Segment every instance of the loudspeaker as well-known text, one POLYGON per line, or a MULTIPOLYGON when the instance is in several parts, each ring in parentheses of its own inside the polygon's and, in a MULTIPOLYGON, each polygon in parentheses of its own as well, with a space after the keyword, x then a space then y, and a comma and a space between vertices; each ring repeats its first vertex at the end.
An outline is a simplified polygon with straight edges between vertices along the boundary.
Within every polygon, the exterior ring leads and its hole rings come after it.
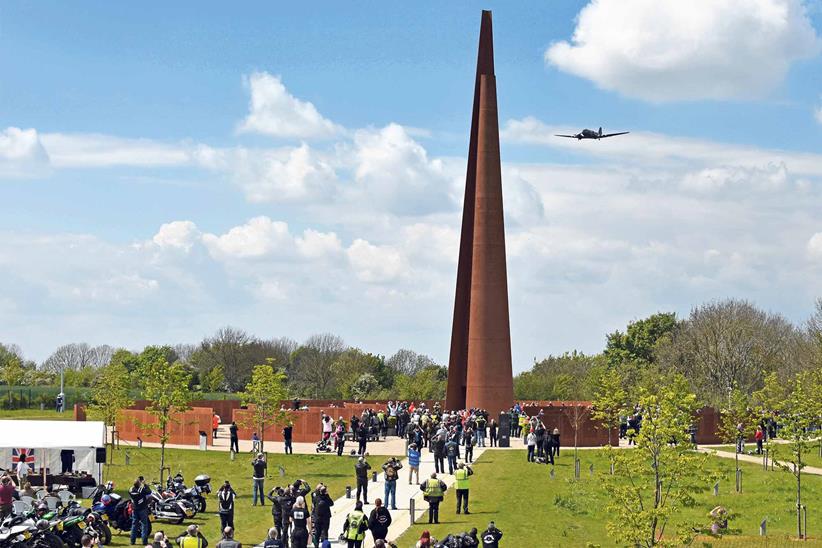
POLYGON ((101 447, 103 448, 96 448, 95 462, 99 464, 102 463, 106 463, 107 457, 107 452, 105 447, 101 447))
POLYGON ((502 412, 499 417, 498 442, 498 447, 510 447, 511 416, 508 413, 502 412))

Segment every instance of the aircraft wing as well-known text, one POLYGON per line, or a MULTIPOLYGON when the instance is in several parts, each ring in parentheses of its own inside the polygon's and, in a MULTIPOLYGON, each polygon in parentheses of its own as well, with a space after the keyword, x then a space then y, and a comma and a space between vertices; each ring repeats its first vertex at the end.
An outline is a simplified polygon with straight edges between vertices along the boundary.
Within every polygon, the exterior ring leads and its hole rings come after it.
POLYGON ((555 136, 561 137, 572 138, 577 138, 577 136, 575 135, 564 135, 556 134, 555 136))
POLYGON ((622 135, 630 133, 631 132, 619 132, 617 133, 613 133, 601 135, 600 138, 603 138, 615 136, 622 135))

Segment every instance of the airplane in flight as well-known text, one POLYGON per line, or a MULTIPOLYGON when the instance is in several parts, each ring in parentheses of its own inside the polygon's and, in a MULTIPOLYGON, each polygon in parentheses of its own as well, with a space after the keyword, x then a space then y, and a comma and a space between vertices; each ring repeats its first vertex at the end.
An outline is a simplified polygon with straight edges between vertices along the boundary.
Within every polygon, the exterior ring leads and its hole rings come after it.
POLYGON ((579 133, 572 135, 554 135, 559 137, 574 138, 578 140, 587 139, 599 139, 621 135, 627 134, 631 132, 622 132, 606 134, 602 134, 602 129, 600 126, 598 132, 593 130, 588 129, 584 129, 579 133))

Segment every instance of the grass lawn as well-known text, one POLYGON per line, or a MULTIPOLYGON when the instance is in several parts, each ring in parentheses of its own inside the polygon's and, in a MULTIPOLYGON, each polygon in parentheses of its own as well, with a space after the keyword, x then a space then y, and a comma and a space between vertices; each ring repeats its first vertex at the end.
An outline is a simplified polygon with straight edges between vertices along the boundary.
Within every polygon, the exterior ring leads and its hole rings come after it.
MULTIPOLYGON (((526 463, 525 450, 486 451, 475 464, 470 493, 470 516, 455 515, 455 492, 450 488, 440 508, 440 525, 429 526, 433 535, 440 539, 449 533, 459 533, 475 527, 481 532, 492 519, 503 532, 502 545, 519 547, 615 545, 606 532, 608 498, 598 476, 608 471, 607 457, 598 450, 580 451, 582 477, 578 482, 573 481, 572 451, 564 450, 555 468, 555 480, 549 477, 549 466, 526 463), (594 477, 589 474, 589 464, 594 464, 594 477)), ((699 539, 697 546, 767 546, 795 545, 786 538, 795 533, 794 493, 795 487, 792 476, 785 472, 764 472, 755 464, 743 464, 743 494, 733 493, 733 461, 715 458, 712 465, 722 470, 727 479, 721 482, 719 497, 707 492, 699 496, 695 507, 683 509, 683 519, 708 524, 707 513, 716 505, 722 504, 738 516, 730 525, 741 533, 719 540, 711 538, 699 539), (759 522, 766 515, 768 519, 769 540, 764 544, 757 535, 759 522)), ((822 499, 822 477, 814 476, 804 481, 803 496, 812 506, 808 518, 810 525, 809 534, 814 538, 822 537, 821 512, 816 502, 822 499)), ((398 546, 404 548, 413 545, 423 530, 428 529, 427 516, 399 539, 398 546)), ((822 546, 819 540, 812 540, 803 546, 822 546)))
POLYGON ((4 410, 0 410, 0 419, 5 419, 48 420, 65 420, 69 421, 74 419, 73 412, 69 411, 62 413, 58 413, 52 409, 39 410, 41 409, 26 409, 4 410))
MULTIPOLYGON (((802 458, 808 466, 822 468, 822 457, 819 452, 819 446, 818 442, 812 443, 810 452, 802 458)), ((776 455, 777 462, 789 456, 789 448, 784 444, 777 444, 776 455)), ((745 446, 745 453, 753 456, 757 456, 755 453, 756 449, 756 445, 748 442, 745 446)), ((715 449, 733 453, 736 446, 730 445, 725 446, 717 446, 715 449)))
MULTIPOLYGON (((235 461, 231 461, 228 452, 175 449, 166 449, 166 462, 173 474, 181 470, 188 486, 193 485, 193 477, 204 472, 212 478, 213 493, 207 498, 207 509, 205 514, 199 514, 190 522, 197 523, 213 547, 219 539, 219 517, 216 511, 216 491, 226 478, 230 481, 238 495, 235 508, 235 518, 236 538, 245 545, 252 546, 264 540, 268 529, 272 525, 271 508, 267 501, 265 507, 253 507, 251 501, 251 454, 239 454, 235 461)), ((344 495, 346 485, 354 485, 354 458, 332 455, 299 455, 269 454, 268 469, 270 476, 265 485, 267 491, 277 485, 284 485, 303 478, 314 488, 321 481, 328 485, 330 495, 335 499, 344 495), (278 468, 280 464, 285 470, 285 477, 280 477, 278 468)), ((125 448, 114 452, 114 464, 104 466, 104 480, 114 480, 115 490, 125 495, 136 477, 142 475, 152 480, 158 476, 160 450, 155 448, 128 448, 130 463, 125 465, 125 448)), ((184 531, 186 525, 173 525, 156 523, 154 530, 163 529, 170 538, 184 531)), ((115 535, 111 544, 118 546, 128 545, 129 541, 127 534, 115 535)), ((369 460, 374 468, 379 468, 388 457, 371 456, 369 460)))

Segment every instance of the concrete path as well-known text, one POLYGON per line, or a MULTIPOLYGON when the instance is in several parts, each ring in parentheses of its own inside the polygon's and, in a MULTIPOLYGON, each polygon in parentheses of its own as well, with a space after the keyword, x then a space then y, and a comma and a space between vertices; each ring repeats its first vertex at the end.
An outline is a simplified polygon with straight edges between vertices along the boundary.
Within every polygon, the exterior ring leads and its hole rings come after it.
MULTIPOLYGON (((427 522, 427 514, 428 504, 424 500, 419 485, 415 482, 409 485, 408 480, 408 467, 407 458, 401 460, 403 467, 399 472, 396 490, 397 510, 391 510, 392 523, 389 529, 388 539, 393 540, 402 535, 411 525, 410 500, 414 500, 416 521, 423 519, 427 522)), ((334 501, 329 536, 335 538, 342 532, 346 517, 355 507, 356 488, 352 484, 352 498, 347 500, 344 496, 334 501)), ((377 482, 369 482, 369 500, 372 504, 365 506, 364 511, 367 517, 374 508, 373 502, 377 498, 384 499, 384 481, 382 471, 383 462, 379 462, 371 457, 369 461, 373 470, 379 471, 377 482)), ((435 469, 433 455, 427 448, 422 451, 419 476, 421 480, 427 479, 435 469)), ((454 482, 454 476, 446 473, 437 476, 451 489, 454 482)), ((373 536, 367 531, 363 548, 373 547, 373 536)), ((486 448, 474 447, 474 460, 478 459, 486 448)), ((441 511, 446 515, 454 509, 442 507, 441 511)), ((354 463, 352 460, 352 478, 354 463)))
MULTIPOLYGON (((735 460, 736 456, 735 452, 716 450, 709 446, 699 448, 698 451, 704 453, 714 454, 719 457, 735 460)), ((738 456, 740 461, 762 465, 763 460, 761 456, 744 454, 739 454, 738 456)), ((807 466, 802 469, 803 473, 818 475, 822 475, 822 468, 807 466)))

